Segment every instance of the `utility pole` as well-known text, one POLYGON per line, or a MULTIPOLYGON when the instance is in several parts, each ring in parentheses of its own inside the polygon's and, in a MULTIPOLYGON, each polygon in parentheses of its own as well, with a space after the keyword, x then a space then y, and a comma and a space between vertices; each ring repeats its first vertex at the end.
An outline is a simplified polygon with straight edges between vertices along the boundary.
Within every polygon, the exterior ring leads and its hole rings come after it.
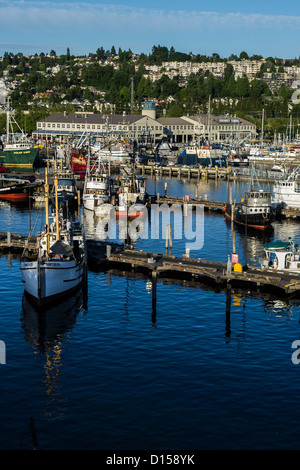
POLYGON ((134 79, 135 78, 131 77, 131 114, 133 114, 134 108, 134 79))

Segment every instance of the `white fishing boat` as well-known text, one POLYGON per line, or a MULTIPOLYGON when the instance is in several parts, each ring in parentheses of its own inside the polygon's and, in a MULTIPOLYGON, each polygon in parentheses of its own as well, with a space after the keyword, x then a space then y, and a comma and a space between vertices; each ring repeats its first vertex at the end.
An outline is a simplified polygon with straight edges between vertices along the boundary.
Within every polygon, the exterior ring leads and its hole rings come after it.
POLYGON ((94 146, 93 150, 94 148, 94 154, 100 158, 104 163, 106 163, 114 165, 124 164, 130 162, 131 157, 129 153, 126 149, 124 149, 122 145, 114 145, 116 146, 112 146, 109 148, 100 148, 96 150, 94 146))
POLYGON ((110 202, 110 176, 102 172, 101 169, 100 161, 98 161, 97 168, 94 172, 94 168, 90 169, 90 160, 89 158, 87 169, 87 171, 84 184, 83 195, 82 199, 84 208, 91 211, 95 211, 97 207, 105 203, 110 202))
POLYGON ((294 244, 290 237, 287 242, 281 241, 282 240, 275 241, 265 245, 264 248, 265 257, 262 261, 261 266, 266 269, 272 271, 281 271, 294 274, 296 273, 300 273, 300 255, 298 245, 294 244))
MULTIPOLYGON (((46 168, 45 173, 46 217, 46 223, 44 232, 37 239, 37 245, 35 251, 29 251, 26 247, 22 256, 20 264, 21 274, 25 293, 30 300, 34 302, 37 306, 42 306, 64 298, 79 288, 85 279, 86 273, 86 253, 85 238, 83 229, 79 223, 64 218, 58 213, 57 190, 56 188, 56 204, 52 222, 50 223, 51 217, 49 217, 49 190, 47 172, 46 168)), ((57 189, 57 177, 55 173, 55 186, 57 189)))
POLYGON ((147 195, 145 185, 145 178, 140 176, 135 176, 135 171, 134 164, 132 164, 129 171, 127 175, 122 178, 120 187, 118 193, 118 199, 116 207, 116 217, 123 217, 134 218, 140 215, 144 215, 146 209, 147 195))
POLYGON ((300 208, 300 176, 299 167, 297 167, 287 178, 278 180, 274 183, 273 187, 272 196, 272 203, 274 207, 278 206, 286 208, 300 208))

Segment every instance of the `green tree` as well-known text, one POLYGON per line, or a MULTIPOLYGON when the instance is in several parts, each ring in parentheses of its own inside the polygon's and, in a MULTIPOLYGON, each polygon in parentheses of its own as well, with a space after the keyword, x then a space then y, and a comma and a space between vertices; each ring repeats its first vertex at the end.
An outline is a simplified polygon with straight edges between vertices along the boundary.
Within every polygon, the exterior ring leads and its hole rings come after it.
POLYGON ((239 58, 240 60, 244 59, 248 60, 249 58, 248 54, 246 53, 248 52, 242 51, 240 54, 239 58))
POLYGON ((247 77, 238 77, 236 81, 236 85, 235 90, 236 96, 241 97, 249 97, 250 93, 250 86, 249 81, 247 77))

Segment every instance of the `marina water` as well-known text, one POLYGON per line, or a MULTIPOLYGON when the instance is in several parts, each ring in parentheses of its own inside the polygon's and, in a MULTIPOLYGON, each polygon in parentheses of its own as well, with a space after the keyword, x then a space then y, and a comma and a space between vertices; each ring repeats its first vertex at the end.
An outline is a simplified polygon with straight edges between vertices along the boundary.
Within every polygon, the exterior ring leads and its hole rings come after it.
MULTIPOLYGON (((200 283, 158 279, 156 305, 152 305, 152 279, 132 272, 89 270, 87 306, 80 292, 69 300, 39 315, 24 298, 18 256, 6 255, 0 258, 1 345, 6 348, 0 368, 1 435, 0 449, 32 449, 30 418, 34 419, 40 449, 90 449, 119 450, 142 449, 299 449, 300 409, 299 401, 300 371, 294 342, 300 339, 299 304, 273 295, 243 290, 232 290, 230 320, 226 314, 226 291, 200 283)), ((226 262, 232 247, 231 227, 221 213, 207 212, 204 217, 204 244, 200 250, 191 251, 191 256, 226 262)), ((236 231, 236 245, 241 263, 258 264, 263 252, 263 245, 273 239, 284 239, 290 235, 296 243, 300 241, 299 223, 295 220, 274 223, 274 231, 269 235, 248 234, 246 238, 243 231, 236 231)), ((147 192, 163 194, 166 181, 170 196, 197 195, 216 200, 228 200, 228 183, 220 181, 192 182, 166 178, 158 181, 146 179, 147 192)), ((0 207, 0 231, 27 234, 30 226, 41 230, 44 212, 36 206, 30 210, 1 202, 0 207)), ((137 249, 159 253, 165 253, 165 240, 163 235, 159 240, 141 239, 136 242, 137 249)), ((84 214, 86 235, 92 237, 97 233, 97 221, 88 214, 84 214)), ((173 239, 172 254, 181 256, 185 251, 185 240, 173 239)), ((239 182, 234 190, 243 194, 248 184, 239 182)))

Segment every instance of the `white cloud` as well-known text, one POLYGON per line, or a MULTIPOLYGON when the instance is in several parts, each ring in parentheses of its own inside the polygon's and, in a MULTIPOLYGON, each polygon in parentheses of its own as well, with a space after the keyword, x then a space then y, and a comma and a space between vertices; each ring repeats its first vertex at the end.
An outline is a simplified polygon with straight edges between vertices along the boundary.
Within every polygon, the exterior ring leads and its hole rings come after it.
POLYGON ((153 44, 174 45, 177 50, 195 50, 200 42, 207 49, 211 45, 217 51, 228 42, 233 52, 233 46, 248 42, 250 48, 253 41, 260 41, 263 46, 267 40, 289 51, 290 36, 293 31, 297 38, 300 22, 300 16, 261 14, 248 14, 237 12, 225 13, 184 9, 184 2, 181 10, 158 8, 134 7, 114 4, 85 2, 17 1, 0 0, 1 35, 8 43, 19 42, 36 44, 36 51, 54 48, 59 53, 59 49, 65 50, 66 45, 71 47, 73 51, 95 51, 99 44, 108 47, 113 44, 139 52, 146 52, 153 44))
POLYGON ((81 27, 96 28, 108 30, 110 27, 114 30, 121 27, 126 29, 149 30, 159 30, 163 28, 173 31, 180 27, 186 32, 195 27, 210 29, 218 27, 223 28, 264 28, 268 29, 273 28, 299 27, 300 21, 300 16, 252 14, 246 14, 237 12, 227 13, 220 13, 212 11, 205 11, 171 10, 144 8, 135 8, 124 5, 62 2, 6 1, 1 0, 0 5, 1 17, 6 19, 2 24, 2 28, 6 25, 10 28, 16 29, 21 27, 25 30, 32 26, 42 30, 46 28, 69 27, 81 27))

